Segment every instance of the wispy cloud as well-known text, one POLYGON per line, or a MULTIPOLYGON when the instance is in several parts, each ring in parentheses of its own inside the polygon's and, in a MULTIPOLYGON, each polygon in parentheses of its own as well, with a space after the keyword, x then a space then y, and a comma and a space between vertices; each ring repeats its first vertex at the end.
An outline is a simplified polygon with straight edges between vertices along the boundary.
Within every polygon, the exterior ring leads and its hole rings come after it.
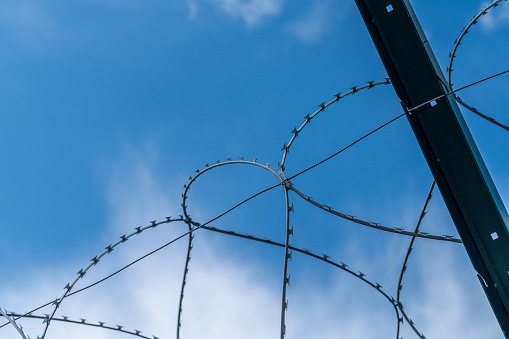
POLYGON ((262 24, 267 17, 276 16, 280 14, 284 0, 208 0, 216 4, 225 12, 232 17, 242 19, 248 27, 253 27, 262 24))
POLYGON ((479 22, 485 30, 491 31, 496 29, 500 27, 505 27, 509 26, 509 4, 503 1, 499 6, 490 9, 488 13, 480 18, 479 22))
POLYGON ((196 2, 192 1, 188 1, 187 6, 188 4, 188 16, 189 20, 195 20, 197 16, 198 12, 198 6, 196 2))
POLYGON ((337 2, 327 0, 323 1, 315 1, 312 6, 304 15, 287 25, 287 31, 301 40, 306 43, 314 44, 318 43, 326 36, 332 33, 334 28, 335 23, 345 17, 345 5, 339 5, 343 8, 338 8, 337 2))
POLYGON ((41 2, 22 0, 17 1, 5 1, 0 4, 0 25, 10 30, 15 38, 29 44, 39 43, 41 38, 46 38, 55 34, 57 25, 49 13, 41 2))

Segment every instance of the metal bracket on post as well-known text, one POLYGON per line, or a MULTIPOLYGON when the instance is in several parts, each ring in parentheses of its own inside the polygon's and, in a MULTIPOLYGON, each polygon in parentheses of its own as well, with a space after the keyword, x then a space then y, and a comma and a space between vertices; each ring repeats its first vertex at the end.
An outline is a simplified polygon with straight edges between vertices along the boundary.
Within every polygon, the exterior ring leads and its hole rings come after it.
POLYGON ((402 103, 408 119, 442 195, 474 268, 479 273, 479 278, 505 337, 509 339, 509 234, 508 229, 509 217, 505 208, 454 98, 446 94, 451 91, 413 10, 408 0, 355 0, 362 16, 396 92, 402 103), (410 114, 408 110, 441 96, 445 98, 426 105, 410 114))

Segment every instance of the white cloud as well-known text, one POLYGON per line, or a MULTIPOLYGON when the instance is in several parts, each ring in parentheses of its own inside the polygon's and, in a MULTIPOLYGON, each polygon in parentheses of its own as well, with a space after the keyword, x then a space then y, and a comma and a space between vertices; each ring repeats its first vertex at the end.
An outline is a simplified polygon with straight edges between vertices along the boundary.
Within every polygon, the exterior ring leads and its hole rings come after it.
POLYGON ((242 19, 248 27, 253 27, 262 24, 267 17, 279 15, 281 11, 284 0, 208 0, 221 7, 224 12, 233 17, 242 19))
POLYGON ((198 12, 198 5, 193 1, 188 1, 188 16, 189 20, 195 20, 197 16, 198 12))
POLYGON ((480 18, 479 22, 485 30, 492 31, 500 27, 507 27, 509 20, 509 4, 507 1, 503 1, 496 7, 490 9, 488 13, 484 15, 480 18))
POLYGON ((318 43, 326 36, 332 33, 334 28, 334 24, 345 16, 345 7, 340 11, 336 2, 326 0, 324 1, 316 1, 308 12, 300 18, 291 23, 287 26, 287 30, 293 35, 304 42, 313 44, 318 43))

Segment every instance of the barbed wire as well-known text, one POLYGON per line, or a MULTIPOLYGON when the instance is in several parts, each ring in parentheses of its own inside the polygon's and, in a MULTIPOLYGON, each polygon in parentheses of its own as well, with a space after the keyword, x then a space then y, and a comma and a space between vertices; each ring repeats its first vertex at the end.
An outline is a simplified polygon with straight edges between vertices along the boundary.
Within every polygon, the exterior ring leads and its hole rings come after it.
MULTIPOLYGON (((196 169, 196 175, 189 177, 189 182, 184 187, 184 193, 182 193, 182 203, 183 213, 189 227, 190 232, 194 224, 191 217, 188 212, 186 202, 187 202, 188 194, 192 184, 201 176, 209 171, 219 167, 225 166, 238 165, 236 164, 256 166, 263 169, 275 175, 279 182, 283 181, 279 174, 270 168, 270 163, 265 163, 265 165, 258 163, 256 158, 253 158, 252 161, 244 160, 245 157, 239 157, 239 160, 233 160, 229 158, 225 161, 217 160, 213 165, 206 164, 204 170, 196 169)), ((182 318, 184 292, 187 279, 187 275, 189 270, 190 254, 193 246, 192 242, 193 238, 192 233, 189 233, 189 241, 187 250, 187 254, 182 282, 181 285, 181 291, 179 299, 179 304, 177 320, 177 339, 180 339, 181 318, 182 318)))
POLYGON ((10 324, 14 327, 23 339, 29 339, 24 333, 22 327, 17 324, 15 320, 15 319, 12 318, 12 315, 8 314, 8 313, 5 309, 5 312, 0 306, 0 315, 7 319, 10 324))
POLYGON ((370 89, 376 87, 380 85, 387 85, 391 83, 389 78, 385 78, 385 80, 380 82, 370 81, 365 85, 361 86, 354 86, 348 91, 344 93, 339 92, 339 93, 334 95, 335 98, 326 103, 324 102, 317 106, 320 108, 311 114, 308 114, 304 117, 305 121, 299 127, 292 130, 292 136, 288 143, 283 145, 282 151, 284 151, 283 156, 279 167, 284 173, 285 167, 285 162, 290 149, 296 139, 301 132, 311 121, 314 118, 320 113, 322 112, 331 105, 348 96, 359 92, 365 89, 370 89))
POLYGON ((142 227, 140 226, 135 228, 135 231, 129 234, 125 234, 120 237, 120 240, 115 243, 108 245, 102 253, 92 258, 90 264, 84 268, 81 269, 77 272, 78 276, 71 282, 66 284, 64 288, 64 292, 60 298, 55 299, 53 303, 54 307, 52 311, 48 317, 44 319, 43 324, 45 324, 43 332, 41 337, 38 336, 38 339, 44 339, 49 327, 50 323, 54 316, 61 303, 64 299, 71 291, 75 284, 81 279, 82 279, 87 272, 100 261, 102 257, 112 252, 119 245, 124 243, 132 237, 142 233, 144 231, 151 228, 154 228, 162 224, 165 224, 177 221, 182 221, 182 219, 171 219, 171 217, 167 217, 167 219, 162 221, 152 221, 149 225, 142 227))
POLYGON ((315 201, 312 197, 305 195, 292 185, 291 190, 295 192, 299 196, 311 204, 318 207, 326 212, 337 216, 347 220, 361 225, 380 230, 392 233, 396 233, 413 237, 417 237, 436 240, 446 241, 450 242, 461 243, 461 240, 453 236, 449 235, 437 236, 439 235, 434 235, 424 232, 413 231, 408 231, 402 228, 392 227, 383 226, 376 222, 363 220, 351 215, 335 211, 333 207, 328 206, 315 201))
MULTIPOLYGON (((125 328, 125 326, 120 325, 110 326, 105 323, 107 322, 98 321, 95 323, 87 322, 87 319, 79 318, 79 320, 75 320, 71 319, 67 316, 63 316, 59 317, 55 317, 51 320, 55 321, 82 325, 92 327, 96 327, 110 330, 146 339, 160 339, 156 336, 146 336, 142 334, 141 335, 142 331, 134 329, 132 331, 125 328)), ((9 317, 21 318, 20 317, 26 318, 39 319, 47 319, 49 316, 49 314, 41 315, 34 315, 32 314, 26 315, 19 313, 6 311, 6 315, 9 317)))
MULTIPOLYGON (((397 287, 397 294, 396 301, 409 325, 413 328, 420 338, 425 338, 424 335, 418 333, 417 329, 413 327, 413 322, 409 319, 407 317, 405 312, 403 312, 403 305, 401 302, 401 293, 403 286, 403 278, 406 271, 407 267, 408 260, 413 249, 413 245, 415 240, 417 236, 414 235, 411 240, 408 247, 401 269, 397 287)), ((422 222, 424 218, 427 213, 427 208, 430 201, 432 197, 434 188, 436 183, 434 179, 429 191, 417 222, 414 232, 415 234, 419 234, 420 227, 422 222)), ((398 339, 399 337, 399 330, 400 330, 398 325, 398 339)))
MULTIPOLYGON (((452 78, 453 62, 456 57, 456 53, 463 39, 472 27, 477 24, 479 19, 483 16, 487 14, 493 8, 497 7, 502 1, 507 2, 507 0, 494 0, 490 5, 484 6, 480 12, 475 16, 471 20, 466 27, 463 28, 459 37, 454 42, 454 46, 453 50, 449 55, 449 65, 446 70, 448 75, 448 83, 451 90, 453 87, 452 78)), ((474 107, 467 104, 458 96, 454 93, 452 93, 457 102, 464 107, 482 118, 508 131, 509 131, 509 125, 505 125, 499 122, 495 119, 481 112, 474 107)))

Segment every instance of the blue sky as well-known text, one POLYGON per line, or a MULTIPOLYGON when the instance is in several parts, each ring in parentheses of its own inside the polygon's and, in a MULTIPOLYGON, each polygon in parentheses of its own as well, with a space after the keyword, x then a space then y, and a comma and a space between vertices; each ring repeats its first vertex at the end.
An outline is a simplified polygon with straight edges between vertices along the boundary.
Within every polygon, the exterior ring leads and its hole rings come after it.
MULTIPOLYGON (((136 227, 181 214, 183 186, 197 169, 229 157, 256 158, 276 170, 292 131, 322 103, 369 81, 384 81, 385 72, 353 1, 216 0, 136 1, 5 1, 0 2, 0 39, 2 43, 0 75, 1 141, 0 218, 1 228, 0 308, 21 313, 60 296, 65 285, 96 255, 136 227)), ((182 338, 278 338, 283 256, 281 249, 202 230, 197 230, 183 311, 182 338)), ((293 180, 298 190, 339 211, 394 227, 413 229, 433 180, 407 121, 403 117, 335 158, 293 180)), ((408 313, 427 338, 499 338, 503 337, 461 245, 417 239, 404 282, 402 300, 408 313)), ((394 338, 396 321, 391 305, 358 279, 322 262, 295 254, 289 266, 291 284, 288 289, 287 338, 394 338)), ((174 337, 179 294, 187 241, 183 239, 97 287, 65 300, 56 314, 121 325, 163 338, 174 337)), ((293 245, 326 254, 381 284, 389 295, 396 296, 396 284, 409 238, 356 225, 325 213, 291 193, 293 245)), ((392 87, 383 85, 347 97, 320 113, 297 138, 288 155, 285 172, 290 176, 322 159, 402 112, 392 87)), ((468 33, 455 61, 453 77, 456 88, 508 68, 509 5, 505 0, 468 33)), ((194 220, 204 223, 255 192, 277 183, 273 175, 252 166, 231 165, 207 172, 192 187, 187 205, 194 220)), ((488 1, 413 1, 413 5, 444 72, 455 38, 488 1)), ((217 221, 212 226, 284 241, 284 198, 281 188, 264 194, 217 221)), ((507 132, 464 110, 465 117, 506 205, 509 199, 507 132)), ((174 222, 146 232, 116 250, 91 270, 77 288, 95 281, 186 231, 186 226, 174 222)), ((507 75, 460 92, 462 99, 507 125, 507 75)), ((438 192, 434 194, 422 230, 436 234, 457 234, 438 192)), ((110 331, 53 323, 46 338, 118 338, 127 336, 110 331)), ((43 333, 40 319, 20 321, 32 339, 43 333)), ((16 337, 13 327, 0 328, 0 339, 16 337)), ((416 337, 405 324, 403 337, 416 337)))

